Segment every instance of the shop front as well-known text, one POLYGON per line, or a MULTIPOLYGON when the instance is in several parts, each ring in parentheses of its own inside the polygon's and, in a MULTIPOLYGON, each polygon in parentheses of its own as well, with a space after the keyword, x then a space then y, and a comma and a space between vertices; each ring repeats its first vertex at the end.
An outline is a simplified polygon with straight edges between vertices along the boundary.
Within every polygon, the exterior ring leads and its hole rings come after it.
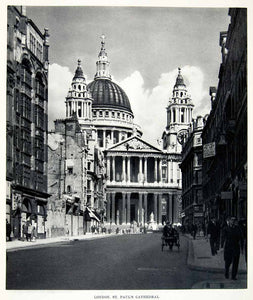
POLYGON ((44 193, 40 193, 28 190, 14 188, 12 189, 11 204, 10 220, 11 228, 11 234, 12 238, 17 239, 24 240, 25 238, 24 229, 26 225, 31 224, 33 229, 33 234, 35 238, 46 238, 45 228, 45 224, 47 217, 47 212, 46 207, 49 194, 44 193))

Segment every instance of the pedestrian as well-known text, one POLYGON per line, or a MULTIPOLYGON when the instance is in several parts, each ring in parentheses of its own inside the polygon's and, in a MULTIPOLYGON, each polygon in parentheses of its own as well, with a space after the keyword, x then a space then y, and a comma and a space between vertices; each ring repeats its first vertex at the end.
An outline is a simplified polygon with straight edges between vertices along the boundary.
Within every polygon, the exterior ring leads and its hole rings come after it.
POLYGON ((23 228, 23 234, 27 241, 28 241, 28 225, 26 221, 23 225, 22 230, 23 228))
POLYGON ((27 240, 29 241, 30 240, 31 241, 32 234, 32 230, 33 228, 31 223, 29 223, 27 233, 28 237, 27 240))
POLYGON ((244 251, 246 266, 247 264, 247 223, 246 219, 243 219, 239 221, 239 226, 241 230, 243 237, 244 251))
POLYGON ((219 248, 219 244, 220 230, 219 225, 214 217, 213 216, 208 224, 207 229, 208 240, 209 238, 210 244, 211 252, 214 257, 215 253, 216 255, 219 248))
POLYGON ((31 239, 32 241, 36 241, 36 228, 34 225, 32 228, 31 239))
POLYGON ((7 241, 11 241, 11 225, 6 218, 6 237, 7 241))
POLYGON ((237 274, 240 255, 240 247, 243 254, 243 235, 241 230, 237 224, 236 226, 236 221, 237 221, 235 217, 231 217, 229 221, 229 225, 224 228, 224 250, 225 272, 225 278, 229 279, 229 270, 231 263, 232 265, 232 280, 237 280, 236 276, 237 274))
POLYGON ((229 219, 231 218, 227 217, 225 218, 224 219, 221 223, 220 227, 220 231, 221 233, 220 236, 221 236, 220 239, 221 247, 224 247, 221 245, 224 245, 224 235, 225 229, 228 225, 229 227, 229 219))
POLYGON ((194 222, 191 227, 191 233, 193 237, 194 241, 196 239, 197 227, 197 226, 194 222))

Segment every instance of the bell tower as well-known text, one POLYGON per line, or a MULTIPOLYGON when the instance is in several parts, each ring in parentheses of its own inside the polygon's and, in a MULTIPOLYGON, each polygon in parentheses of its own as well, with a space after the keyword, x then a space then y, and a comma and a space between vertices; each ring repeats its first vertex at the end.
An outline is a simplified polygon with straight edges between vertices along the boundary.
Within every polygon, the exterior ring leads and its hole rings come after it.
POLYGON ((81 125, 82 121, 87 122, 91 122, 92 120, 92 100, 90 92, 87 89, 86 79, 85 79, 82 68, 81 67, 81 61, 79 58, 78 63, 78 65, 74 76, 72 80, 71 86, 68 92, 65 103, 66 103, 66 118, 71 118, 75 114, 77 118, 79 121, 81 125))
POLYGON ((189 94, 188 94, 184 80, 181 74, 181 68, 178 68, 178 75, 176 79, 176 82, 174 86, 172 96, 169 100, 167 108, 167 125, 162 137, 163 143, 163 149, 172 152, 177 153, 181 153, 182 148, 179 140, 180 136, 180 133, 184 132, 184 130, 187 130, 192 120, 192 113, 194 105, 193 104, 189 94))

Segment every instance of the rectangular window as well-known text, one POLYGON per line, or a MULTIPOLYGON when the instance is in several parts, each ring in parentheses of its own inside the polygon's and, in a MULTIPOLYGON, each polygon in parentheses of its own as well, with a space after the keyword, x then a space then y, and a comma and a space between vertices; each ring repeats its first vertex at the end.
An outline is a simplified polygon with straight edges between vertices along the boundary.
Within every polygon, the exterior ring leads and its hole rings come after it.
POLYGON ((91 181, 89 180, 87 180, 87 189, 90 190, 91 188, 91 181))
POLYGON ((69 175, 73 174, 73 167, 68 167, 68 173, 69 175))

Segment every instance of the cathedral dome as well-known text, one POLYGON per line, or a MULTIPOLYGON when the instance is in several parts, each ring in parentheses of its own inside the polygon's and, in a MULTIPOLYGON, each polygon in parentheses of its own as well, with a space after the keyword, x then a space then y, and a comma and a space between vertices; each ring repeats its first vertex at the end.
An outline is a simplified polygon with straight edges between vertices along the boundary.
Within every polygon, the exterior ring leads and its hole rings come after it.
POLYGON ((122 109, 132 113, 130 102, 124 90, 118 85, 109 79, 100 79, 98 78, 88 84, 87 88, 88 88, 90 92, 93 99, 92 107, 95 108, 103 108, 118 109, 122 109))

